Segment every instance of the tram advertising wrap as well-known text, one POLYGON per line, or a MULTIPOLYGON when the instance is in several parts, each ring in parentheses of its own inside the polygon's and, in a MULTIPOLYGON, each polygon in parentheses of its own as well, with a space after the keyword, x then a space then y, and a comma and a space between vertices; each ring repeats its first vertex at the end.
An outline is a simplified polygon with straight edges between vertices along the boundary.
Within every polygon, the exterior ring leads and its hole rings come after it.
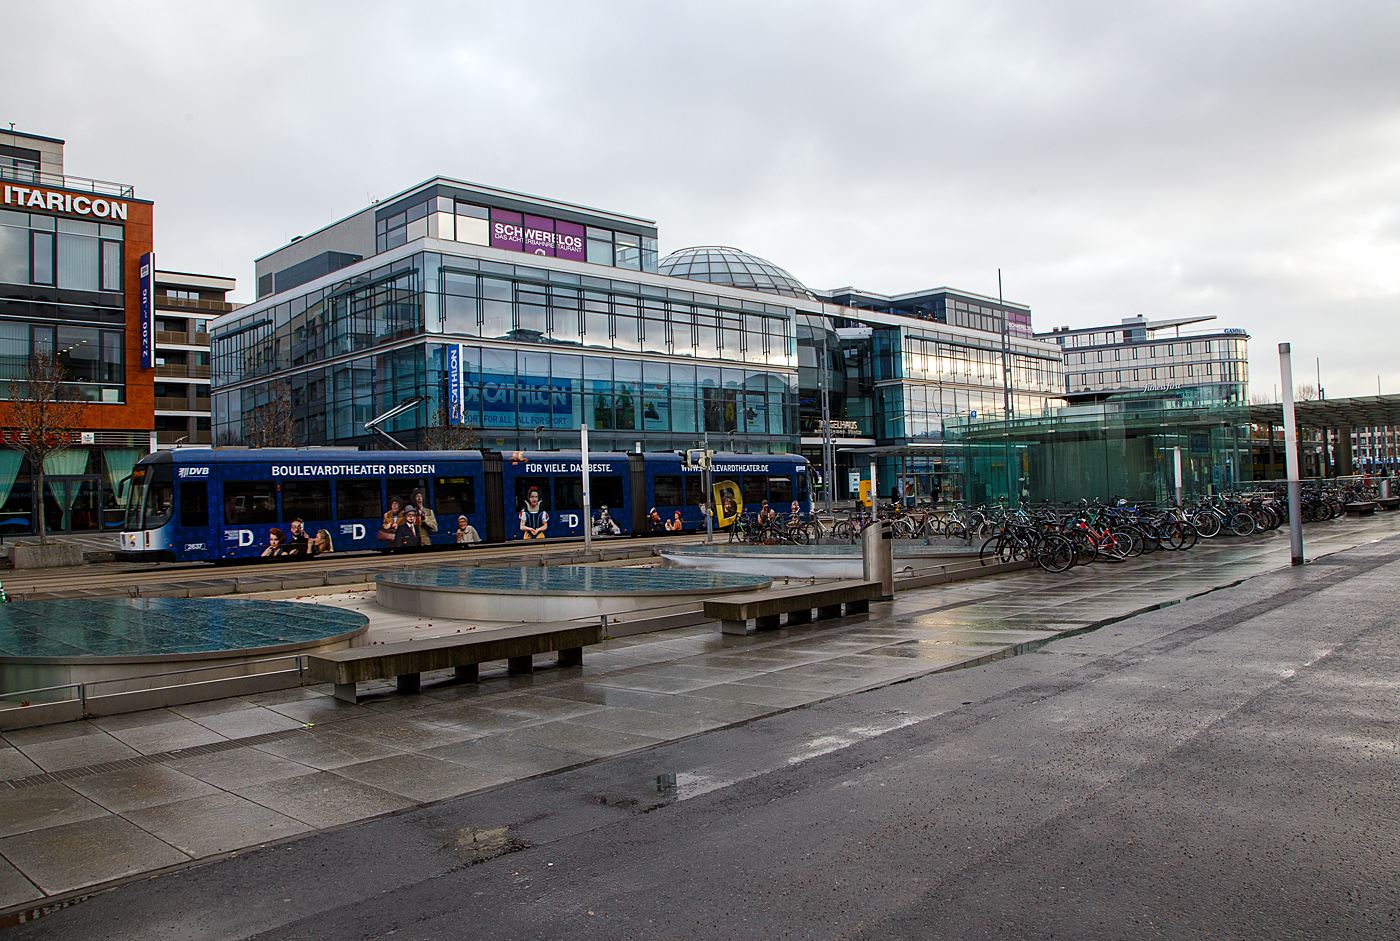
MULTIPOLYGON (((699 471, 684 467, 679 454, 590 454, 591 520, 583 515, 581 453, 564 451, 479 452, 367 452, 324 450, 224 450, 186 448, 152 454, 135 466, 119 556, 130 561, 215 561, 304 558, 349 551, 400 551, 470 547, 474 544, 515 540, 582 537, 586 525, 594 537, 703 530, 706 500, 699 471)), ((783 513, 794 502, 803 516, 810 514, 806 461, 787 455, 715 455, 715 481, 732 481, 742 492, 744 505, 757 509, 764 500, 783 513)))

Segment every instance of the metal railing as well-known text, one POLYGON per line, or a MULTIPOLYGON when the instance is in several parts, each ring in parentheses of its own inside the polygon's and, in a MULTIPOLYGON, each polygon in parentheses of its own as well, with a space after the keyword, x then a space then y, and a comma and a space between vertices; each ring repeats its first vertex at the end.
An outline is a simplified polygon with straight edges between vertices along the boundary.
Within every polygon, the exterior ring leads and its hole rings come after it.
POLYGON ((125 198, 134 198, 134 188, 130 185, 58 174, 22 167, 0 166, 0 180, 15 183, 29 183, 63 189, 88 192, 125 198))
MULTIPOLYGON (((180 670, 113 678, 0 693, 0 701, 16 700, 34 705, 50 705, 77 700, 86 714, 89 699, 97 698, 102 694, 93 692, 95 688, 121 683, 129 684, 169 677, 211 672, 237 670, 259 664, 281 662, 295 662, 287 669, 235 673, 229 676, 213 678, 230 680, 245 679, 297 673, 299 686, 305 674, 305 655, 291 654, 248 661, 239 660, 234 662, 180 670), (73 694, 62 698, 36 699, 37 694, 54 693, 69 689, 73 694)), ((147 686, 142 688, 121 690, 107 695, 120 695, 124 693, 146 693, 166 689, 176 689, 190 684, 182 682, 147 686)), ((29 708, 22 705, 11 708, 29 708)))

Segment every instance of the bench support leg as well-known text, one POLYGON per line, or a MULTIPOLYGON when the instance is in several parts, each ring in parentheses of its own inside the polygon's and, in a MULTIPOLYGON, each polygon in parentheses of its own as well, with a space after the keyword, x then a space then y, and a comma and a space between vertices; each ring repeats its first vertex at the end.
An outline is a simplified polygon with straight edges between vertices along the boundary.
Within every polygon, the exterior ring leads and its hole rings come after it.
POLYGON ((398 692, 403 693, 418 693, 421 689, 421 673, 407 673, 396 676, 398 692))
POLYGON ((575 666, 581 666, 583 663, 583 647, 579 647, 567 648, 559 650, 558 663, 560 667, 575 666))
POLYGON ((344 683, 346 684, 335 683, 333 690, 334 699, 355 705, 358 701, 357 694, 357 683, 344 683))
POLYGON ((841 604, 826 606, 817 608, 817 616, 822 619, 831 618, 837 618, 841 617, 841 604))
POLYGON ((755 618, 755 624, 756 630, 762 631, 779 629, 780 625, 780 619, 778 615, 771 615, 755 618))
POLYGON ((794 624, 809 623, 812 619, 812 613, 810 608, 793 610, 788 613, 788 624, 794 624))
POLYGON ((721 626, 722 633, 736 635, 748 635, 747 620, 722 619, 721 626))
POLYGON ((455 667, 455 678, 457 682, 476 682, 479 678, 479 664, 470 664, 455 667))
POLYGON ((865 599, 861 600, 846 602, 845 608, 848 615, 850 614, 869 613, 869 601, 865 599))
POLYGON ((508 658, 508 674, 526 674, 533 673, 533 658, 530 654, 525 656, 508 658))

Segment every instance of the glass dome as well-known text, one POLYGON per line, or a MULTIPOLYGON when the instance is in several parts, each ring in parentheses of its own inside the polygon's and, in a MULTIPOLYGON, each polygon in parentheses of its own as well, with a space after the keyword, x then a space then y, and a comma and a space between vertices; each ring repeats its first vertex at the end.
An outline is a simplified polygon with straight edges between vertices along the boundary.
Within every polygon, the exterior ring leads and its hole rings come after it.
POLYGON ((815 299, 813 294, 787 271, 762 258, 731 247, 715 246, 701 246, 678 250, 663 258, 658 265, 659 274, 804 299, 815 299))

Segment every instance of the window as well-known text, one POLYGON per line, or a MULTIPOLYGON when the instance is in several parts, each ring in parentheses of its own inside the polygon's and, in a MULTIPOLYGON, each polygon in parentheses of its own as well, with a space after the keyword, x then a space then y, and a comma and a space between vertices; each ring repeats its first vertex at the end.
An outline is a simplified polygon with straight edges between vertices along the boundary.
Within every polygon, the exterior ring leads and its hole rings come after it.
POLYGON ((770 499, 776 508, 785 508, 793 499, 792 483, 790 478, 782 477, 773 477, 768 480, 770 499))
POLYGON ((690 506, 698 506, 706 502, 703 484, 703 475, 698 473, 684 475, 685 505, 690 506))
MULTIPOLYGON (((100 242, 96 239, 77 234, 59 233, 57 246, 58 276, 58 288, 98 292, 100 285, 100 242)), ((90 224, 95 231, 97 224, 90 224)))
POLYGON ((349 480, 343 479, 336 482, 336 519, 371 519, 382 515, 380 482, 376 479, 368 480, 349 480))
POLYGON ((581 477, 561 477, 554 478, 554 508, 559 511, 581 511, 583 507, 582 494, 582 482, 581 477))
POLYGON ((199 482, 182 482, 179 486, 180 526, 185 528, 204 527, 209 524, 208 503, 208 483, 201 481, 199 482))
POLYGON ((445 518, 453 516, 471 514, 475 512, 474 480, 470 477, 435 478, 435 511, 438 516, 445 518))
POLYGON ((680 507, 686 504, 681 475, 657 475, 654 480, 654 497, 656 506, 675 507, 680 507))
POLYGON ((415 492, 422 491, 425 497, 424 501, 426 506, 426 495, 428 491, 426 480, 418 478, 389 478, 386 483, 387 498, 391 500, 398 499, 401 511, 416 502, 414 496, 415 492))
POLYGON ((54 234, 46 232, 31 232, 31 283, 45 285, 54 285, 54 234))
POLYGON ((282 519, 288 522, 295 519, 306 521, 327 521, 331 519, 331 483, 327 480, 312 480, 310 481, 287 481, 282 484, 282 519))
POLYGON ((223 487, 225 504, 225 524, 232 525, 275 524, 278 520, 274 485, 270 480, 249 482, 226 482, 223 487))
POLYGON ((742 475, 741 493, 743 501, 746 507, 758 508, 767 497, 767 479, 761 475, 751 474, 742 475))
MULTIPOLYGON (((593 509, 597 510, 606 507, 612 510, 620 509, 624 502, 624 493, 623 478, 618 475, 590 475, 590 502, 593 509)), ((623 521, 618 520, 619 524, 623 521)))

